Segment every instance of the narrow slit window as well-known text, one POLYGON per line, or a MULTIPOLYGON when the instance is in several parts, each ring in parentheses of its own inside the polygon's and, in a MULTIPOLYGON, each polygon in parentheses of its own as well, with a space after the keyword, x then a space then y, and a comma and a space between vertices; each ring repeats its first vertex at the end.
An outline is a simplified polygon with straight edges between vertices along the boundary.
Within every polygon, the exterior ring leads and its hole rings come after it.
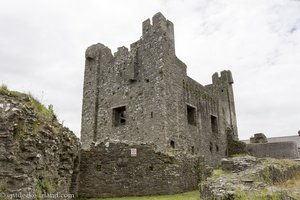
POLYGON ((211 141, 210 144, 209 148, 211 153, 212 153, 213 149, 213 145, 211 141))
POLYGON ((217 117, 212 115, 211 116, 211 129, 213 133, 218 133, 218 126, 217 117))

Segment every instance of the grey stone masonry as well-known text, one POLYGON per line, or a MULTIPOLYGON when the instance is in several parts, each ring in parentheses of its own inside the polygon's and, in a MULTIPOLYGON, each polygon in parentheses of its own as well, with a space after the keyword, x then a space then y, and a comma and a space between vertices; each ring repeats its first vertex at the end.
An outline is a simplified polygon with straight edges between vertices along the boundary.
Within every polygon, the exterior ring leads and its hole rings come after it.
POLYGON ((175 156, 170 153, 168 155, 159 152, 155 152, 152 144, 128 144, 117 142, 107 141, 92 147, 89 151, 82 150, 81 156, 80 177, 78 195, 82 197, 91 197, 96 198, 103 197, 126 196, 137 196, 161 194, 171 194, 184 192, 194 190, 198 188, 198 181, 200 173, 198 169, 203 161, 202 157, 192 156, 175 156))
POLYGON ((212 77, 212 85, 203 86, 187 76, 185 64, 176 57, 175 51, 174 30, 173 23, 166 19, 160 12, 152 17, 152 23, 149 18, 143 22, 142 38, 130 45, 130 50, 125 47, 120 47, 113 55, 108 47, 100 43, 90 46, 86 51, 86 59, 84 81, 81 139, 83 148, 89 150, 91 143, 98 143, 108 138, 115 140, 137 142, 150 142, 156 144, 160 152, 174 150, 186 153, 204 155, 208 161, 218 160, 226 154, 226 130, 230 129, 238 140, 236 118, 232 86, 233 79, 230 71, 222 71, 220 76, 217 72, 212 77))

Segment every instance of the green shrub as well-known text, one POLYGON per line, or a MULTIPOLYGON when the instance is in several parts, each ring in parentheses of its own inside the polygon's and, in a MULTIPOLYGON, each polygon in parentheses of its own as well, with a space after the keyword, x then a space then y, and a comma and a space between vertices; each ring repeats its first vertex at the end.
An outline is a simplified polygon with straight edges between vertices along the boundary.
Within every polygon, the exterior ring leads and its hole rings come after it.
POLYGON ((55 190, 55 188, 53 184, 49 179, 45 177, 42 177, 38 179, 38 182, 36 187, 35 196, 35 200, 41 200, 42 198, 42 194, 50 194, 54 192, 55 190))

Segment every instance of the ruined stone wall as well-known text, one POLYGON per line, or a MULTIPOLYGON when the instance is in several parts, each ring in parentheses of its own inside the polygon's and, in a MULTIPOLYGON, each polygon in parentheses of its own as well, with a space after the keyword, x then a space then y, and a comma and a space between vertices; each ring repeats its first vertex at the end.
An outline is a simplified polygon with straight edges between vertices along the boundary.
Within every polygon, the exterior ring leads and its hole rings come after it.
POLYGON ((199 186, 200 194, 202 200, 223 199, 225 200, 234 199, 300 199, 299 188, 297 185, 299 179, 298 175, 300 172, 300 162, 286 159, 259 158, 250 156, 236 156, 234 157, 222 160, 221 169, 221 173, 215 173, 205 181, 201 182, 199 186), (292 180, 287 183, 290 178, 292 180))
MULTIPOLYGON (((76 178, 78 163, 78 157, 80 149, 80 145, 79 141, 71 131, 58 123, 54 115, 35 100, 27 95, 16 92, 11 92, 7 90, 1 90, 0 93, 0 190, 1 194, 12 195, 27 195, 19 199, 40 199, 42 194, 55 194, 68 195, 76 191, 76 178), (36 195, 30 197, 28 195, 36 195)), ((56 199, 67 199, 59 196, 56 199)))
POLYGON ((263 157, 282 158, 286 158, 293 159, 298 158, 299 155, 298 154, 297 144, 294 142, 278 142, 274 143, 259 143, 247 144, 247 152, 248 150, 250 154, 257 157, 263 157))
POLYGON ((142 144, 126 144, 118 142, 105 142, 92 147, 90 151, 83 150, 81 155, 80 178, 78 195, 84 197, 101 197, 124 196, 134 196, 177 193, 194 190, 198 187, 198 172, 197 168, 200 162, 198 157, 174 156, 161 153, 153 150, 154 145, 142 144), (136 149, 136 156, 132 156, 131 149, 136 149))

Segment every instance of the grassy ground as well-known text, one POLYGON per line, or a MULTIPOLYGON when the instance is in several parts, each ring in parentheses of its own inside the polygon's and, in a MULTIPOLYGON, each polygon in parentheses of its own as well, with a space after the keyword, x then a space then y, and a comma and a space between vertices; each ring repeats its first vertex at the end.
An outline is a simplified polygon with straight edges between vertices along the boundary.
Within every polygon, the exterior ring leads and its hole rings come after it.
POLYGON ((192 191, 194 192, 189 192, 180 194, 172 195, 152 196, 140 197, 129 197, 111 198, 106 198, 88 199, 91 200, 200 200, 200 195, 198 191, 192 191))
POLYGON ((292 179, 291 179, 286 182, 282 184, 281 185, 282 190, 286 191, 288 194, 292 194, 291 196, 295 198, 296 199, 300 199, 300 174, 296 174, 298 175, 296 176, 292 179))

